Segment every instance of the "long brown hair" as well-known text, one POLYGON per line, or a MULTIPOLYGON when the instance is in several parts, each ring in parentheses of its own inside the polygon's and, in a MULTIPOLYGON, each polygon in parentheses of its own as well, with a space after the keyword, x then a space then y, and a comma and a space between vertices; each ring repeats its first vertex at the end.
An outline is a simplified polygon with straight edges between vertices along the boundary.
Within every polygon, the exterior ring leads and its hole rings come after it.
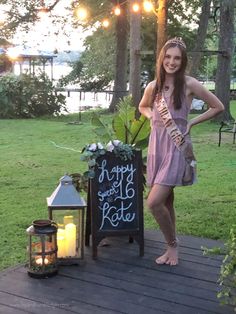
POLYGON ((180 49, 182 58, 181 62, 181 66, 179 70, 174 74, 174 89, 173 93, 174 107, 175 109, 179 109, 181 108, 182 96, 184 91, 185 83, 185 72, 187 64, 187 59, 186 48, 181 44, 179 44, 175 42, 171 42, 171 40, 169 40, 162 48, 159 55, 156 67, 156 84, 154 90, 153 99, 156 95, 162 91, 164 86, 165 78, 166 73, 163 66, 163 62, 166 54, 166 51, 170 48, 178 47, 180 49))

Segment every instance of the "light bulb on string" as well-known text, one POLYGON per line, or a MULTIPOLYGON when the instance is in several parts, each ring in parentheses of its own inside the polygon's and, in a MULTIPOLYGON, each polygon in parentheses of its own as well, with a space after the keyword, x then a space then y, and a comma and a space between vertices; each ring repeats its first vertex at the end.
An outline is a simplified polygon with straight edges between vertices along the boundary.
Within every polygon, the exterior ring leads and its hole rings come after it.
POLYGON ((144 9, 146 12, 150 12, 154 10, 153 5, 153 3, 152 2, 147 0, 148 1, 144 1, 143 4, 144 9))
POLYGON ((84 8, 80 7, 81 8, 77 8, 76 11, 76 15, 78 19, 83 21, 84 20, 86 19, 88 15, 88 11, 84 8))
POLYGON ((134 12, 136 13, 140 11, 140 5, 138 3, 134 3, 132 6, 133 13, 134 12))
POLYGON ((109 27, 110 23, 108 19, 104 19, 102 22, 102 26, 105 28, 109 27))
POLYGON ((119 5, 117 5, 114 9, 114 13, 117 17, 118 16, 121 14, 121 9, 119 5))

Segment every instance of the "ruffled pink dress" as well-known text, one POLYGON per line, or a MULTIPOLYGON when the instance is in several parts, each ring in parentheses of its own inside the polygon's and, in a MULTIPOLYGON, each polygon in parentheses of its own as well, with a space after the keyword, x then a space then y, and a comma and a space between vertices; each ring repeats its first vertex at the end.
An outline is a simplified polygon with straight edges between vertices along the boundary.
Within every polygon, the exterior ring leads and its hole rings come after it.
MULTIPOLYGON (((151 131, 149 139, 148 153, 147 158, 147 185, 150 186, 157 184, 169 186, 182 186, 182 179, 184 174, 186 162, 182 152, 178 150, 163 124, 160 115, 154 103, 153 110, 153 116, 151 120, 151 131)), ((174 109, 173 105, 168 98, 165 98, 169 110, 176 124, 182 133, 185 132, 187 124, 187 118, 191 107, 187 105, 186 101, 183 101, 181 109, 177 110, 174 109)), ((185 140, 191 143, 190 135, 186 135, 185 140)), ((187 185, 192 185, 195 181, 193 181, 187 185)))

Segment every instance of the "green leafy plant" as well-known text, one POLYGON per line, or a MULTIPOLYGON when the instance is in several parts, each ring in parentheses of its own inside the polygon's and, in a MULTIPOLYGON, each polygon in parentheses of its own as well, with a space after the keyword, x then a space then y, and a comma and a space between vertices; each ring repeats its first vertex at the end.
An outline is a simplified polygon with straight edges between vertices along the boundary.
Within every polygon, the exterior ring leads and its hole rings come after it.
POLYGON ((217 296, 220 300, 222 304, 234 305, 234 309, 236 312, 236 225, 233 225, 230 231, 230 238, 225 244, 224 248, 216 247, 211 249, 203 248, 204 251, 203 254, 208 255, 216 254, 219 255, 225 255, 221 266, 218 282, 220 286, 220 290, 217 294, 217 296))
POLYGON ((224 304, 229 304, 234 306, 234 310, 236 311, 236 225, 235 225, 231 228, 230 233, 230 237, 226 244, 226 253, 225 257, 221 266, 219 281, 221 288, 220 292, 216 295, 221 301, 224 304))
POLYGON ((65 97, 61 94, 56 94, 52 81, 43 73, 38 74, 40 75, 35 76, 27 74, 22 74, 18 76, 10 73, 0 77, 0 118, 32 118, 47 115, 53 115, 59 113, 63 108, 65 111, 65 97))
POLYGON ((100 142, 87 145, 83 148, 82 153, 81 160, 88 162, 88 170, 82 175, 88 178, 93 178, 95 174, 94 169, 97 158, 103 155, 107 152, 112 152, 117 157, 123 160, 127 160, 132 158, 135 149, 143 149, 147 147, 150 128, 149 120, 142 116, 138 119, 135 118, 135 108, 131 96, 128 96, 119 102, 117 114, 114 117, 111 125, 106 124, 97 113, 93 113, 91 121, 93 126, 95 127, 93 131, 95 132, 99 139, 103 139, 103 142, 109 142, 105 145, 101 144, 100 142))
POLYGON ((86 194, 88 191, 88 178, 83 174, 77 173, 74 173, 70 174, 70 175, 72 179, 72 181, 77 191, 80 192, 84 191, 86 194))
POLYGON ((133 104, 132 97, 127 95, 118 105, 118 110, 112 121, 112 129, 109 125, 105 124, 97 113, 93 113, 91 122, 95 127, 94 131, 99 138, 102 138, 107 141, 111 140, 115 138, 126 144, 134 145, 137 148, 143 149, 147 147, 150 128, 149 120, 141 115, 139 119, 136 119, 135 114, 136 109, 133 104))

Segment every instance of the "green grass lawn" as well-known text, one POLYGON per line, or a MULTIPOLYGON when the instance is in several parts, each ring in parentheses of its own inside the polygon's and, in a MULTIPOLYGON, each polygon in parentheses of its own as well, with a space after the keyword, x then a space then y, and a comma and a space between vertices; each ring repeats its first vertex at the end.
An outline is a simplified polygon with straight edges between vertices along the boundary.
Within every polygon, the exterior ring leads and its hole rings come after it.
MULTIPOLYGON (((60 178, 66 173, 82 172, 87 169, 87 164, 80 161, 80 151, 85 144, 97 141, 91 127, 88 112, 82 116, 82 124, 67 124, 78 119, 78 115, 69 115, 65 117, 36 120, 0 120, 0 223, 1 234, 0 243, 1 248, 0 259, 0 269, 26 261, 26 254, 27 236, 25 231, 34 219, 48 218, 46 197, 50 196, 56 187, 60 178), (60 146, 74 149, 75 151, 55 147, 54 143, 60 146)), ((177 229, 179 234, 188 234, 216 239, 226 239, 229 234, 229 229, 236 220, 236 186, 235 182, 236 172, 236 145, 232 145, 232 134, 223 134, 222 147, 217 147, 219 125, 210 122, 206 122, 193 128, 192 133, 194 148, 198 162, 198 184, 190 187, 176 188, 177 229)), ((145 228, 158 228, 149 212, 145 209, 145 228)), ((231 106, 231 113, 236 117, 236 101, 231 106)), ((107 115, 106 120, 110 121, 112 115, 107 115)))

